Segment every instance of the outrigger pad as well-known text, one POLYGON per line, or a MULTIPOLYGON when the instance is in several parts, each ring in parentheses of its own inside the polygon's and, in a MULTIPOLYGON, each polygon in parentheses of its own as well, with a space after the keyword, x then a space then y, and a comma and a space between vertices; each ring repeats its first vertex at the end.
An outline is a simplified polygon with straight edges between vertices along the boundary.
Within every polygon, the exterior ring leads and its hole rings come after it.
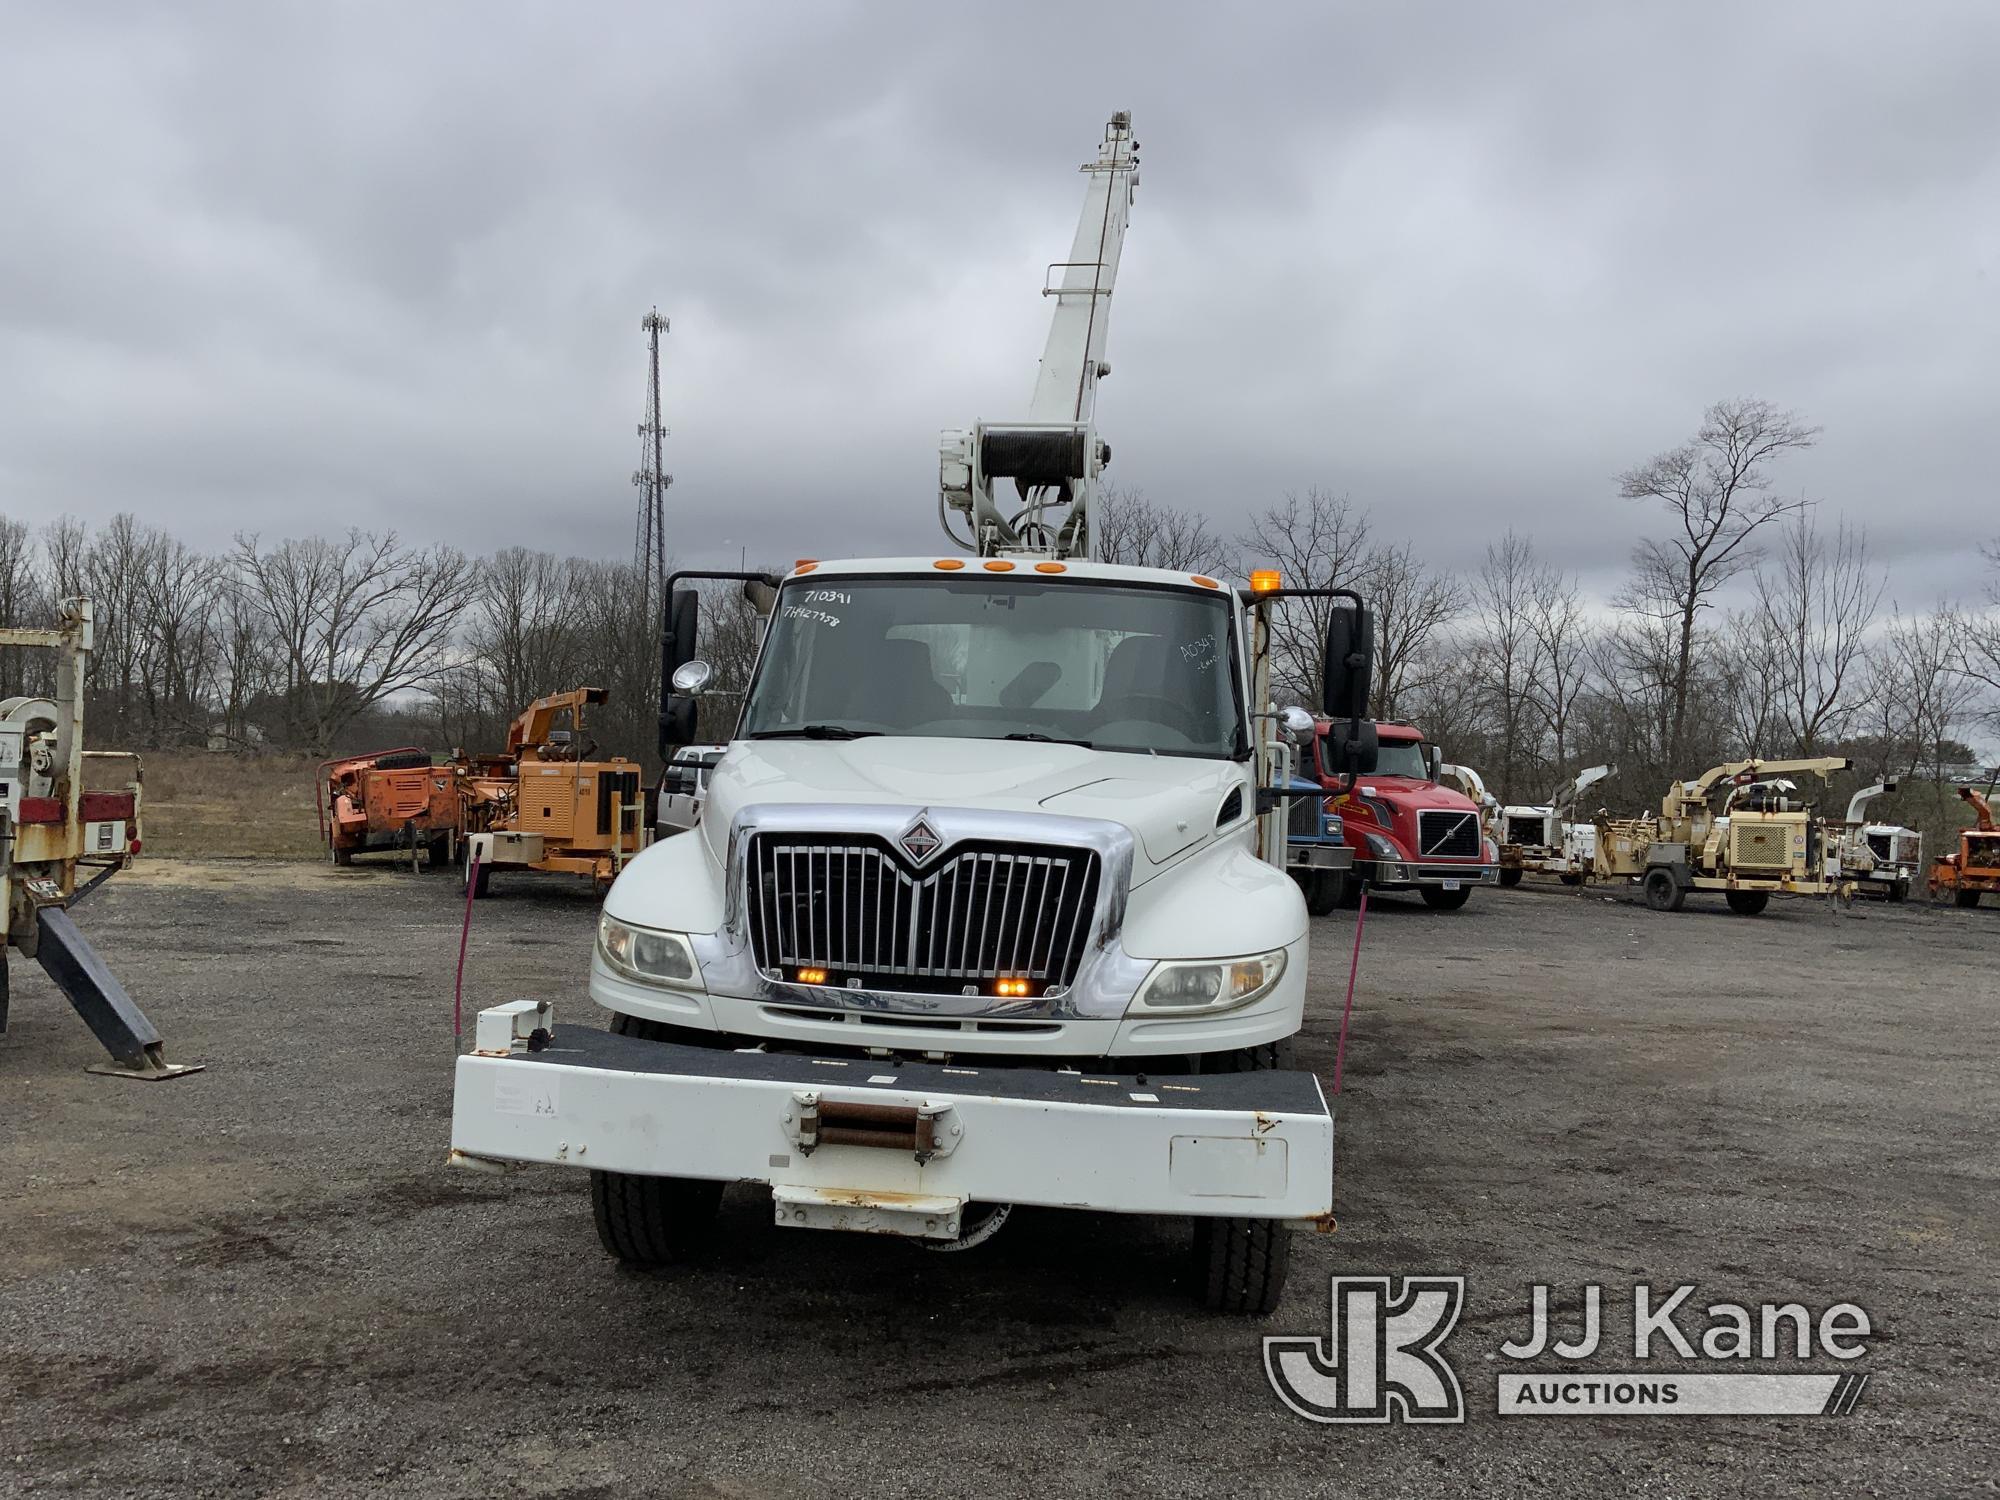
POLYGON ((89 1066, 89 1072, 156 1082, 202 1070, 200 1065, 167 1064, 160 1035, 61 907, 49 906, 39 909, 36 958, 115 1061, 89 1066))

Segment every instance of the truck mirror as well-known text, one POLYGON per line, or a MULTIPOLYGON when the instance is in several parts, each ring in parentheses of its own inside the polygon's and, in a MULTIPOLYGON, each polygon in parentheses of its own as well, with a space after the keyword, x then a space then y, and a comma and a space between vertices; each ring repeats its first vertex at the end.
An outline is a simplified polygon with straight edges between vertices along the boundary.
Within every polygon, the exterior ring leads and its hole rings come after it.
POLYGON ((1329 724, 1321 742, 1324 769, 1328 774, 1356 776, 1370 774, 1377 768, 1378 740, 1375 724, 1369 720, 1336 719, 1329 724))
POLYGON ((699 596, 693 589, 674 591, 669 608, 663 640, 663 661, 669 680, 677 669, 695 658, 699 610, 699 596))
POLYGON ((778 588, 761 578, 744 581, 742 592, 744 599, 749 602, 760 619, 769 619, 775 607, 778 588))
POLYGON ((682 695, 671 695, 663 706, 659 722, 659 750, 663 758, 669 757, 674 749, 694 743, 696 738, 698 704, 695 698, 682 695))
POLYGON ((1322 675, 1322 712, 1330 719, 1351 721, 1367 718, 1369 689, 1372 681, 1373 635, 1372 617, 1364 606, 1339 607, 1332 611, 1324 644, 1322 675))
POLYGON ((1303 708, 1293 705, 1279 711, 1279 721, 1284 731, 1295 739, 1302 739, 1312 734, 1316 726, 1312 715, 1303 708))

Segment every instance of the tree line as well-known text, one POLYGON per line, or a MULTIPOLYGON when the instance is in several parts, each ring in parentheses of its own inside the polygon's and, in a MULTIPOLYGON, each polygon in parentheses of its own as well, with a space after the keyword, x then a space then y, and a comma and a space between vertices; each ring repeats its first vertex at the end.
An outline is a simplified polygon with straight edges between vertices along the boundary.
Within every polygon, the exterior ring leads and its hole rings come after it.
MULTIPOLYGON (((1508 802, 1539 801, 1582 766, 1613 761, 1621 773, 1604 795, 1628 809, 1655 803, 1669 780, 1741 756, 1851 755, 1862 779, 1914 778, 1929 785, 1934 825, 1953 822, 1948 779, 1976 756, 1971 742, 2000 728, 2000 545, 1983 598, 1906 612, 1891 600, 1865 533, 1778 486, 1783 459, 1813 445, 1819 431, 1769 401, 1718 401, 1688 440, 1618 475, 1615 490, 1661 523, 1634 551, 1624 586, 1611 598, 1592 598, 1519 531, 1496 537, 1470 572, 1435 567, 1412 541, 1380 536, 1366 505, 1323 488, 1285 496, 1237 524, 1114 489, 1101 502, 1098 545, 1106 559, 1228 575, 1274 565, 1292 582, 1355 588, 1376 610, 1375 715, 1417 723, 1508 802)), ((537 695, 586 684, 611 690, 590 731, 604 748, 653 763, 659 625, 631 566, 510 547, 483 559, 365 531, 268 543, 254 535, 207 554, 126 513, 95 529, 67 517, 37 530, 0 514, 0 622, 46 622, 64 596, 95 601, 98 640, 88 690, 93 741, 108 747, 346 752, 401 738, 439 748, 497 748, 509 720, 537 695)), ((704 733, 723 734, 758 644, 755 618, 734 588, 707 596, 702 641, 722 689, 704 705, 704 733)), ((1288 600, 1274 619, 1274 675, 1282 701, 1311 702, 1328 604, 1288 600)), ((48 690, 34 656, 0 649, 0 697, 48 690)))

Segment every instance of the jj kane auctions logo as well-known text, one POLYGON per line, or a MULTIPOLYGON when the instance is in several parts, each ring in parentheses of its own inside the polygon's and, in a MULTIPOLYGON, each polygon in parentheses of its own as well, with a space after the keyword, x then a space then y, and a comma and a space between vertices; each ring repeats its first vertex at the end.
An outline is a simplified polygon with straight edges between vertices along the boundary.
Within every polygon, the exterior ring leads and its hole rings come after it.
MULTIPOLYGON (((1803 1304, 1714 1302, 1698 1308, 1691 1283, 1661 1293, 1643 1282, 1631 1290, 1630 1354, 1637 1369, 1606 1371, 1562 1367, 1500 1373, 1495 1408, 1499 1415, 1844 1415, 1854 1409, 1870 1377, 1866 1373, 1774 1371, 1771 1361, 1858 1360, 1873 1329, 1867 1312, 1853 1303, 1838 1303, 1815 1315, 1803 1304), (1663 1356, 1711 1367, 1667 1370, 1643 1363, 1663 1356)), ((1396 1288, 1387 1277, 1334 1277, 1326 1336, 1268 1336, 1263 1342, 1266 1375, 1279 1399, 1298 1415, 1320 1423, 1460 1423, 1466 1416, 1459 1376, 1440 1351, 1464 1309, 1463 1277, 1408 1277, 1396 1288)), ((1499 1344, 1497 1353, 1510 1361, 1581 1361, 1605 1351, 1604 1292, 1596 1283, 1583 1286, 1573 1337, 1564 1337, 1553 1325, 1548 1284, 1532 1286, 1526 1336, 1499 1344)))

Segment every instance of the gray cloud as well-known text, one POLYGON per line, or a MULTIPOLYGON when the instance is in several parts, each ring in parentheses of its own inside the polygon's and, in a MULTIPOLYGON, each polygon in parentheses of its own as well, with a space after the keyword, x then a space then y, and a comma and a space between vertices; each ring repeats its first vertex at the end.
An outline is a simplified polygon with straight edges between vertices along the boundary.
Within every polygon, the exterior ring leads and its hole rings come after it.
POLYGON ((1978 586, 1968 539, 1993 533, 2000 353, 2000 111, 1989 83, 2000 12, 1980 2, 1887 8, 1801 2, 1755 6, 1017 7, 984 15, 928 6, 13 7, 0 54, 0 510, 33 519, 133 509, 202 543, 362 523, 483 548, 515 542, 616 556, 629 546, 645 308, 668 313, 673 545, 684 558, 932 547, 935 432, 1023 405, 1043 332, 1040 269, 1066 249, 1086 156, 1109 109, 1132 108, 1146 152, 1100 412, 1120 480, 1224 521, 1311 484, 1349 492, 1442 565, 1466 566, 1509 524, 1607 589, 1649 516, 1615 497, 1614 473, 1685 436, 1714 397, 1762 394, 1825 424, 1824 441, 1779 477, 1867 525, 1906 604, 1978 586))

